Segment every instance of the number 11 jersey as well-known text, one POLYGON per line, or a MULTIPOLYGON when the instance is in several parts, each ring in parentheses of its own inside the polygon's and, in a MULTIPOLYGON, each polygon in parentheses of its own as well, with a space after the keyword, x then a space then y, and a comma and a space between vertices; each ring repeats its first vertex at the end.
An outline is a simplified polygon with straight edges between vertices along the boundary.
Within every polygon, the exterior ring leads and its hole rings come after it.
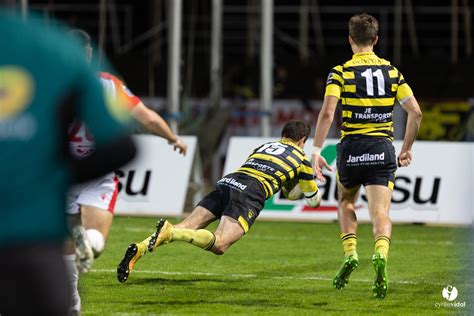
POLYGON ((341 100, 343 121, 341 135, 341 139, 355 137, 381 137, 393 140, 393 124, 392 117, 395 98, 401 105, 414 94, 400 72, 388 61, 381 58, 372 52, 354 54, 352 59, 331 69, 327 80, 325 96, 335 96, 341 100))

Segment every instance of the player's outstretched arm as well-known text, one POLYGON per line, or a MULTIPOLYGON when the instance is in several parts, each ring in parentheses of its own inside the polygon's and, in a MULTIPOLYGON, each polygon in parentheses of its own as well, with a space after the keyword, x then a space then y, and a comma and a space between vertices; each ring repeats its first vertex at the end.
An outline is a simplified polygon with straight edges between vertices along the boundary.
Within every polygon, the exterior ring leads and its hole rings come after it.
POLYGON ((171 129, 164 119, 160 115, 146 107, 141 101, 133 109, 131 113, 135 119, 139 121, 146 129, 155 134, 166 139, 169 144, 173 146, 174 150, 178 149, 180 154, 186 155, 187 150, 187 146, 171 129))
POLYGON ((400 167, 405 167, 411 164, 412 158, 411 149, 419 130, 422 118, 422 112, 417 101, 414 96, 412 96, 404 102, 403 101, 402 108, 406 111, 408 115, 407 119, 405 135, 404 140, 400 154, 398 158, 398 163, 400 167))
POLYGON ((326 181, 322 173, 322 167, 332 171, 332 169, 327 163, 324 157, 321 156, 321 149, 323 145, 333 121, 336 108, 339 99, 337 97, 329 95, 324 98, 324 102, 317 121, 316 130, 314 139, 313 144, 315 149, 312 154, 312 166, 315 172, 316 176, 319 181, 326 181))

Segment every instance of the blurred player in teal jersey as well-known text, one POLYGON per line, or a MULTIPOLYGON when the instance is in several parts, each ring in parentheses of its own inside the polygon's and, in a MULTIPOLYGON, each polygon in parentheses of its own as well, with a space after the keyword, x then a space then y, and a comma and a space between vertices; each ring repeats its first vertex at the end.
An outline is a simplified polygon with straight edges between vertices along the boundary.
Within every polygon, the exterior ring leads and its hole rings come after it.
MULTIPOLYGON (((73 186, 67 196, 67 212, 69 220, 72 225, 72 232, 76 249, 68 242, 64 258, 69 267, 72 290, 72 304, 71 309, 76 312, 81 310, 81 301, 78 289, 79 272, 87 272, 92 264, 93 256, 97 257, 104 251, 114 217, 115 205, 118 194, 118 179, 114 172, 110 173, 89 182, 73 186), (78 255, 88 259, 83 260, 79 271, 74 267, 78 255)), ((185 155, 187 151, 187 146, 171 129, 163 118, 154 111, 145 106, 141 100, 131 92, 121 80, 110 73, 101 71, 97 74, 109 102, 123 102, 126 109, 138 122, 150 132, 167 140, 171 147, 181 154, 185 155)), ((76 119, 69 128, 69 145, 71 154, 80 159, 89 156, 95 149, 94 135, 89 130, 86 123, 76 119)), ((93 50, 90 36, 84 30, 76 29, 69 32, 69 35, 75 39, 83 49, 84 59, 91 63, 93 55, 93 50)))
POLYGON ((116 105, 106 103, 102 89, 93 71, 84 61, 80 47, 74 45, 64 33, 33 18, 26 22, 19 19, 11 13, 0 12, 0 28, 3 32, 0 41, 0 134, 0 239, 0 315, 67 315, 69 311, 70 294, 68 279, 62 257, 62 246, 67 233, 65 210, 65 194, 72 181, 85 181, 114 170, 130 160, 135 154, 135 146, 117 117, 126 119, 127 115, 111 115, 125 112, 116 105), (97 146, 94 154, 87 159, 77 160, 68 155, 67 128, 75 115, 86 122, 94 134, 97 146))

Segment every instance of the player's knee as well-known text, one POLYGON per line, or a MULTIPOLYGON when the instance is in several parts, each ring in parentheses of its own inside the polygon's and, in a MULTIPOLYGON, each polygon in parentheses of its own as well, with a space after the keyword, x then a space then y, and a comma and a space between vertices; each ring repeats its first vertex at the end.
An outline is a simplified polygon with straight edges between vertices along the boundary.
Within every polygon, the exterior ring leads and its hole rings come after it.
POLYGON ((216 241, 214 245, 211 250, 214 254, 219 255, 223 255, 228 247, 228 245, 221 242, 220 241, 218 236, 216 236, 216 241))
POLYGON ((218 255, 222 255, 226 252, 225 251, 224 249, 214 247, 211 251, 215 254, 218 255))
POLYGON ((377 234, 391 228, 392 224, 392 223, 388 215, 382 212, 373 216, 374 233, 377 234))
POLYGON ((342 211, 347 212, 354 212, 355 214, 355 204, 351 202, 345 201, 341 201, 340 203, 340 207, 342 211))

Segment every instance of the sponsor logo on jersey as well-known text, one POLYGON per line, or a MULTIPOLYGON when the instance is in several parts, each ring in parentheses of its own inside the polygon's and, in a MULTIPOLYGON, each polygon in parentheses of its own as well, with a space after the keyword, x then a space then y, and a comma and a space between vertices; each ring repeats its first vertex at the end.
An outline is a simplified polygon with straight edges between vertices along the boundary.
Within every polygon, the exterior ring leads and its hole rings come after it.
POLYGON ((356 119, 372 120, 381 121, 385 121, 392 118, 392 113, 361 113, 353 112, 353 117, 356 119))
POLYGON ((25 70, 16 66, 0 66, 0 140, 7 140, 28 141, 37 133, 37 119, 31 114, 23 112, 31 103, 34 94, 35 86, 32 76, 25 70))
POLYGON ((243 165, 246 166, 250 166, 254 167, 254 169, 264 172, 267 170, 274 172, 275 170, 274 168, 268 165, 256 162, 255 162, 253 158, 251 159, 250 159, 243 165))

